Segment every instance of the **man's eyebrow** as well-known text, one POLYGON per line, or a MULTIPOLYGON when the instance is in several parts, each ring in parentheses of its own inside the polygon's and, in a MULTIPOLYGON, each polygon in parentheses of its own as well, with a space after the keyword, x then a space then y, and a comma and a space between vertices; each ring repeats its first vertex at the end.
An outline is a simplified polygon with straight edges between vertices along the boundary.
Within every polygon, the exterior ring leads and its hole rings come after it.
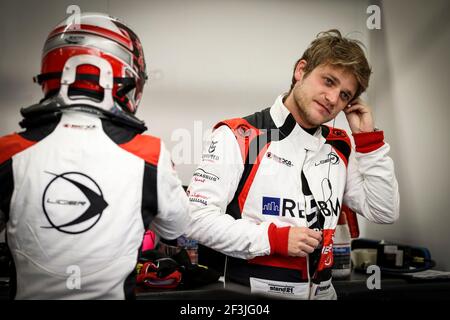
MULTIPOLYGON (((331 74, 327 73, 327 77, 328 75, 335 83, 339 85, 341 83, 339 79, 335 77, 331 74)), ((349 90, 342 90, 347 94, 348 94, 351 99, 353 97, 353 93, 349 90)))

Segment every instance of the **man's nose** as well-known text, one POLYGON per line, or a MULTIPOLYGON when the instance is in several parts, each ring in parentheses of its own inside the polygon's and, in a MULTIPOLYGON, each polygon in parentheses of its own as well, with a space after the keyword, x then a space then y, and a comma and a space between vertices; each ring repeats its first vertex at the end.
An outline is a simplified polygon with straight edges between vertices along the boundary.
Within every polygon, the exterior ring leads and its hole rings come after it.
POLYGON ((337 104, 339 97, 339 90, 338 88, 334 88, 329 90, 325 93, 325 98, 328 103, 333 107, 337 104))

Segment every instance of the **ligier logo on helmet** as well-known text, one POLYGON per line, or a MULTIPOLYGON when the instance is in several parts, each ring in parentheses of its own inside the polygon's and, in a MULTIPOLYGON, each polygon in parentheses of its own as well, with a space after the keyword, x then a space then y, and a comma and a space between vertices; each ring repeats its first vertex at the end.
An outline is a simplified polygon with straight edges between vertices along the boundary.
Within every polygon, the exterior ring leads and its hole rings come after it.
POLYGON ((57 174, 46 172, 54 177, 46 187, 43 194, 42 205, 44 213, 48 221, 51 226, 44 226, 41 228, 52 228, 64 233, 73 234, 77 234, 85 232, 92 228, 101 218, 103 212, 109 204, 104 200, 102 191, 96 182, 91 178, 83 173, 75 172, 69 172, 57 174))

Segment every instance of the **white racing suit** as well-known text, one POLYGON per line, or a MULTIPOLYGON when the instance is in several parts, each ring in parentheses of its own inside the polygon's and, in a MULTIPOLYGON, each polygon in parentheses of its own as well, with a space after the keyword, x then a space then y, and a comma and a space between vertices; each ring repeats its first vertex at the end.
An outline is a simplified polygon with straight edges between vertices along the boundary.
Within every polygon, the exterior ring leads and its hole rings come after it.
POLYGON ((399 193, 392 160, 388 157, 389 145, 383 142, 383 132, 355 134, 356 153, 351 147, 350 139, 343 130, 322 126, 312 135, 303 130, 297 123, 284 105, 280 95, 272 107, 247 117, 224 121, 217 125, 204 149, 200 166, 194 173, 188 192, 190 199, 192 221, 187 236, 197 240, 203 245, 226 255, 225 279, 251 286, 251 292, 280 295, 302 299, 336 299, 336 294, 331 282, 331 268, 333 264, 333 237, 342 205, 346 204, 349 208, 376 223, 393 223, 399 216, 399 193), (305 226, 322 230, 323 234, 322 248, 307 258, 286 256, 289 226, 305 226))
POLYGON ((172 166, 169 154, 160 139, 138 133, 132 129, 86 113, 66 111, 56 120, 30 128, 23 132, 0 137, 0 207, 7 230, 7 242, 13 256, 16 272, 16 299, 121 299, 134 297, 134 272, 145 229, 150 228, 166 239, 174 239, 183 234, 189 221, 189 201, 172 166))

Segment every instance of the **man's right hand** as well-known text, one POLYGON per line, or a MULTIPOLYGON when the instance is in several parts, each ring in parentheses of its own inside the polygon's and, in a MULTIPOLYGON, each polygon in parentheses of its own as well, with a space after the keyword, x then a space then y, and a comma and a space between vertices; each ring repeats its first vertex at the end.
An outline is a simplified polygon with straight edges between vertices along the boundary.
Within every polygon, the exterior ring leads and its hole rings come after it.
POLYGON ((313 252, 320 244, 322 240, 322 233, 305 227, 291 227, 289 231, 288 242, 288 256, 296 256, 305 257, 309 254, 313 252))

